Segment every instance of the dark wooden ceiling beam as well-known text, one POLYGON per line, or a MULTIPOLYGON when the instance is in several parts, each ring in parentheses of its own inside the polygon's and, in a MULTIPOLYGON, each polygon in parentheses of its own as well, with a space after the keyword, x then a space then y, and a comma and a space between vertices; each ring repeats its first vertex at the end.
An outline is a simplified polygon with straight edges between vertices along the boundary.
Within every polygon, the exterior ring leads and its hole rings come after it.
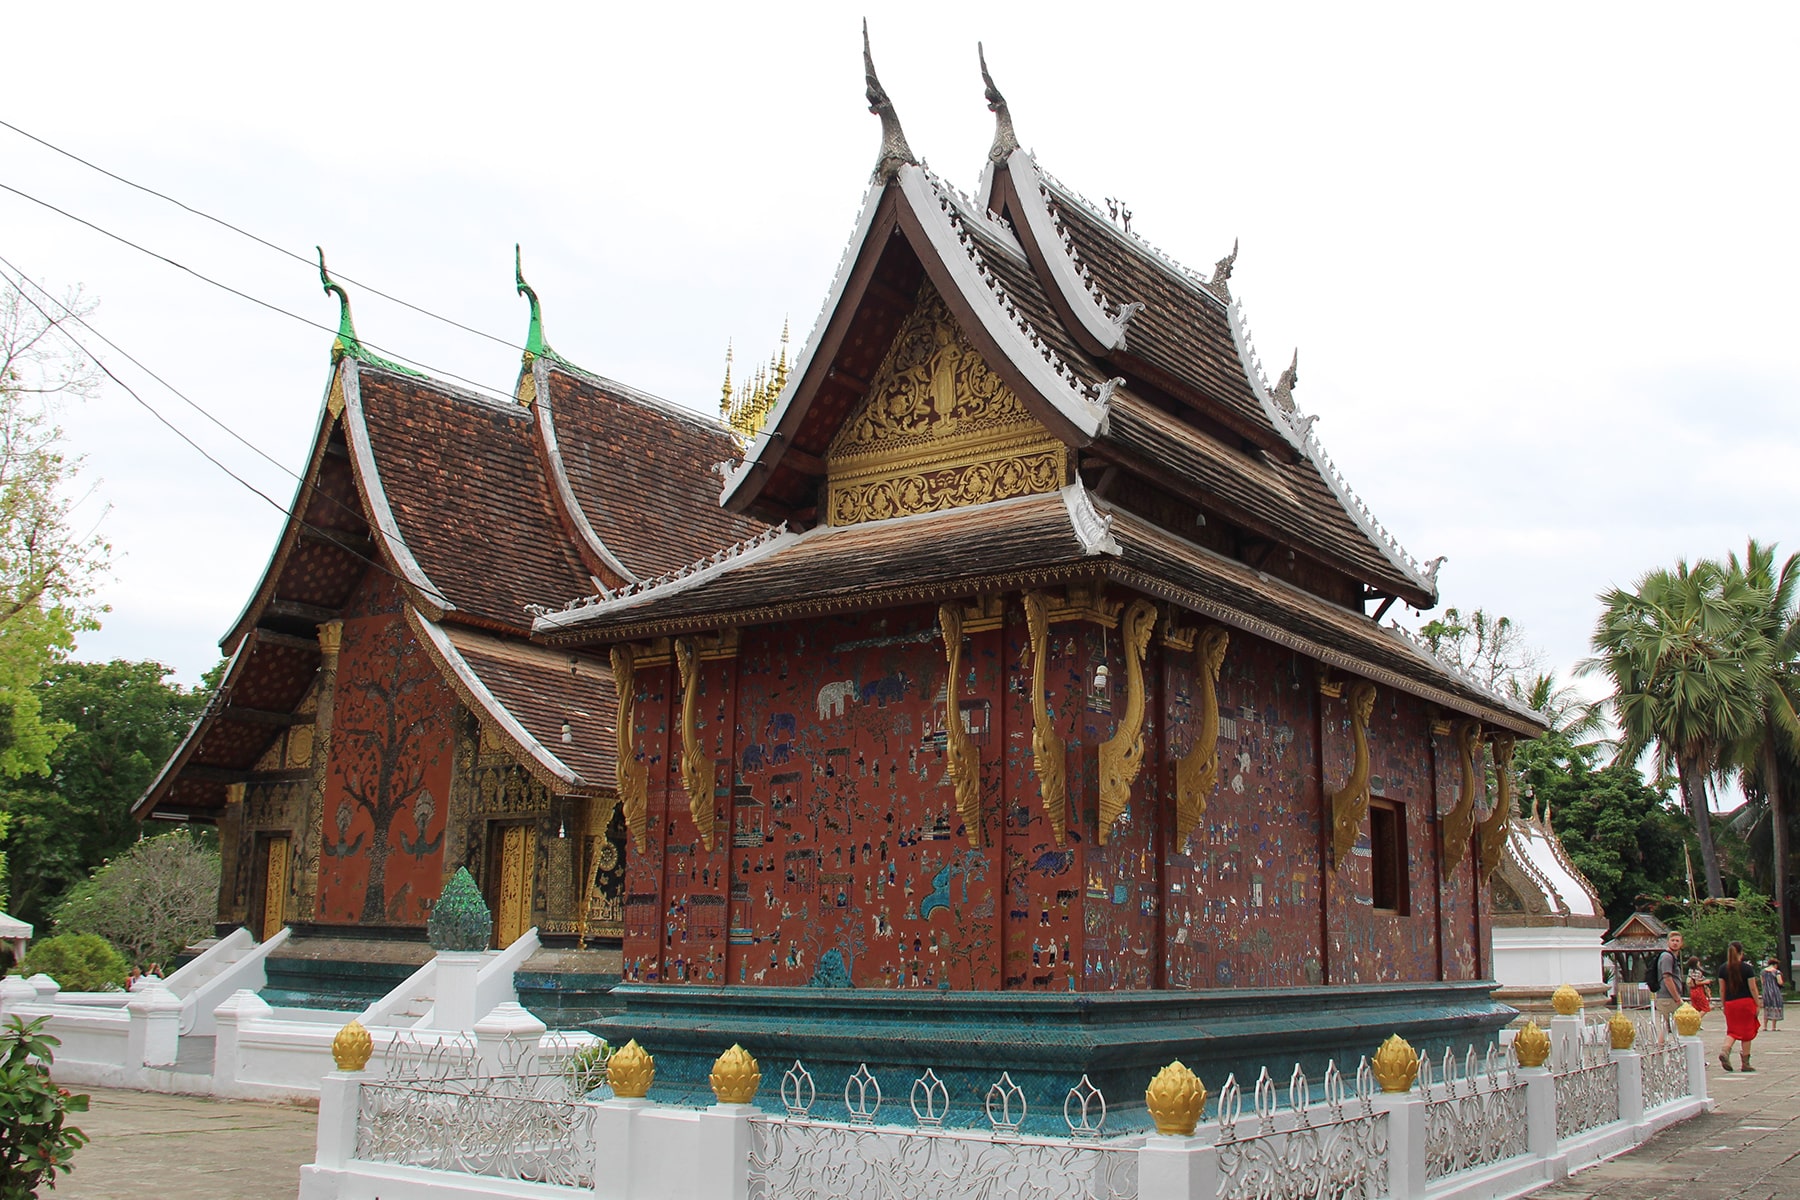
POLYGON ((271 646, 320 653, 320 646, 315 638, 298 637, 262 627, 258 627, 251 632, 258 643, 271 646))
POLYGON ((181 778, 197 782, 232 784, 254 782, 297 782, 310 778, 310 768, 301 768, 266 771, 228 768, 199 764, 185 766, 180 772, 181 778))
POLYGON ((371 558, 376 551, 373 539, 333 529, 307 525, 300 528, 299 536, 302 540, 335 546, 364 558, 371 558))
POLYGON ((321 606, 279 599, 270 600, 264 611, 264 617, 288 618, 311 622, 316 624, 323 623, 337 619, 337 610, 321 606))
POLYGON ((222 719, 247 724, 278 727, 316 724, 316 715, 309 713, 291 713, 251 708, 230 704, 219 713, 222 719))

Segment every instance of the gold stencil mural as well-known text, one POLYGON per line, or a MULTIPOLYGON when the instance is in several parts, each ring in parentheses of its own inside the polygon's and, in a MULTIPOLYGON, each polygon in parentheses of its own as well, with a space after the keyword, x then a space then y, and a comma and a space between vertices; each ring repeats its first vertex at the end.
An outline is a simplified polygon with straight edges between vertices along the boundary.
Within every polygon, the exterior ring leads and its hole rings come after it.
POLYGON ((846 525, 1058 490, 1068 482, 1067 450, 1027 412, 1017 395, 994 375, 956 324, 942 298, 926 282, 917 309, 905 320, 859 407, 840 430, 828 452, 827 514, 831 525, 846 525))

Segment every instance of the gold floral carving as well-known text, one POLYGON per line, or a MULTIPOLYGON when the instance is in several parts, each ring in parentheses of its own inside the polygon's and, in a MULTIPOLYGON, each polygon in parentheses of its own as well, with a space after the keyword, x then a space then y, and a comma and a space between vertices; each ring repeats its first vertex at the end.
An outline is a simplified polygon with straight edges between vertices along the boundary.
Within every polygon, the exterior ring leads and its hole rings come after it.
POLYGON ((1458 868, 1466 856, 1475 826, 1475 808, 1478 777, 1475 762, 1476 747, 1480 744, 1481 726, 1478 721, 1466 720, 1457 723, 1454 730, 1461 770, 1461 794, 1456 804, 1443 818, 1441 822, 1443 870, 1446 876, 1458 868))
POLYGON ((1068 483, 1068 450, 1031 416, 1015 393, 992 373, 958 326, 940 296, 927 283, 921 288, 919 304, 901 326, 857 409, 842 426, 827 453, 827 517, 834 526, 985 503, 1014 496, 1052 492, 1068 483))
POLYGON ((1529 1020, 1520 1029, 1513 1042, 1513 1048, 1522 1067, 1542 1067, 1551 1051, 1551 1041, 1544 1029, 1533 1020, 1529 1020))
POLYGON ((1056 845, 1062 845, 1066 836, 1067 814, 1066 741, 1055 731, 1054 716, 1047 704, 1048 637, 1049 623, 1044 598, 1041 593, 1029 591, 1023 594, 1033 665, 1032 690, 1033 724, 1032 737, 1033 769, 1039 780, 1042 802, 1056 845))
POLYGON ((1141 771, 1145 751, 1143 729, 1146 707, 1143 665, 1157 616, 1156 606, 1139 598, 1131 603, 1122 620, 1122 637, 1127 679, 1126 707, 1113 736, 1099 746, 1099 844, 1106 845, 1112 827, 1126 811, 1132 786, 1141 771))
POLYGON ((1489 882, 1500 864, 1510 831, 1512 811, 1512 764, 1515 740, 1508 735, 1496 734, 1492 742, 1497 786, 1495 802, 1488 816, 1481 820, 1478 831, 1478 858, 1480 878, 1484 885, 1489 882))
POLYGON ((697 649, 692 638, 678 638, 674 646, 683 694, 681 731, 682 743, 681 776, 689 799, 690 813, 706 850, 713 849, 715 812, 714 785, 715 764, 700 742, 698 730, 699 661, 697 649))
POLYGON ((1146 1107, 1152 1117, 1157 1132, 1164 1136, 1189 1137, 1194 1134, 1207 1097, 1207 1091, 1198 1076, 1178 1059, 1160 1070, 1145 1091, 1146 1107))
POLYGON ((1199 825, 1219 775, 1218 741, 1220 726, 1216 689, 1230 637, 1226 628, 1214 625, 1206 627, 1198 636, 1196 655, 1195 690, 1200 712, 1199 721, 1188 752, 1177 759, 1175 767, 1175 843, 1179 847, 1199 825))
POLYGON ((970 846, 978 849, 983 845, 980 806, 980 764, 977 748, 963 721, 959 702, 963 639, 962 608, 958 603, 944 603, 939 606, 939 622, 945 645, 947 660, 945 731, 949 774, 954 786, 958 811, 964 823, 970 846))
POLYGON ((1368 730, 1376 697, 1375 685, 1366 680, 1356 680, 1349 685, 1349 705, 1354 746, 1354 754, 1351 772, 1345 783, 1332 795, 1333 849, 1332 867, 1339 869, 1347 862, 1369 808, 1370 798, 1370 768, 1368 730))
POLYGON ((633 647, 626 645, 615 645, 611 650, 611 662, 617 699, 616 730, 616 772, 617 788, 626 824, 638 853, 648 852, 647 832, 648 828, 647 766, 636 758, 634 711, 635 707, 635 660, 633 647))

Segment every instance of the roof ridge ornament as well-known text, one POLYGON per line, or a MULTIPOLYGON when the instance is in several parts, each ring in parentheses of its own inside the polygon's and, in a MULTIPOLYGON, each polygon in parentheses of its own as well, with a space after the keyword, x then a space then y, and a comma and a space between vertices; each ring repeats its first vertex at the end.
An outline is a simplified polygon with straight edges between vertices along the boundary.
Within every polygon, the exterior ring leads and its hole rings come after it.
POLYGON ((1232 274, 1239 247, 1239 239, 1234 238, 1233 248, 1228 255, 1217 261, 1213 275, 1205 285, 1211 292, 1222 300, 1230 301, 1228 282, 1232 274))
POLYGON ((1297 356, 1298 352, 1296 346, 1291 363, 1279 376, 1273 395, 1274 402, 1291 417, 1297 415, 1292 391, 1298 384, 1297 367, 1297 356))
POLYGON ((988 109, 995 115, 996 123, 994 139, 988 154, 989 161, 996 163, 1005 162, 1013 152, 1021 148, 1015 134, 1007 102, 994 83, 985 62, 984 48, 978 40, 978 55, 988 109))
POLYGON ((332 279, 328 272, 322 247, 315 246, 319 260, 319 272, 324 291, 337 297, 340 307, 340 322, 331 349, 331 360, 334 366, 346 357, 386 370, 419 378, 425 377, 422 373, 374 354, 361 343, 356 334, 352 318, 350 301, 344 288, 332 279))
POLYGON ((865 17, 862 27, 867 100, 870 112, 881 118, 882 139, 877 163, 871 181, 885 183, 894 179, 902 165, 918 165, 918 161, 907 143, 893 104, 878 79, 872 59, 867 21, 865 17))
POLYGON ((516 293, 529 299, 530 316, 524 356, 527 363, 540 356, 556 357, 544 337, 540 301, 534 289, 526 281, 522 273, 522 257, 519 243, 515 243, 515 273, 516 293))

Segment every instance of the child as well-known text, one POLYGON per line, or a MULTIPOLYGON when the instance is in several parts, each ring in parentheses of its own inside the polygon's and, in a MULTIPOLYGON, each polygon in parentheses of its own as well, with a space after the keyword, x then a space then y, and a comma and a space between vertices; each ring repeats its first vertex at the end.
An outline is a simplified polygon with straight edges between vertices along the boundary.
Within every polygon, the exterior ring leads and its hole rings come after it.
POLYGON ((1785 1003, 1782 989, 1785 982, 1781 974, 1776 959, 1770 957, 1761 973, 1760 979, 1763 1007, 1764 1029, 1771 1032, 1777 1029, 1779 1020, 1783 1017, 1785 1003))
POLYGON ((1710 999, 1710 994, 1704 970, 1698 956, 1690 957, 1687 979, 1689 990, 1689 1003, 1694 1009, 1703 1014, 1711 1011, 1713 1006, 1710 999))

